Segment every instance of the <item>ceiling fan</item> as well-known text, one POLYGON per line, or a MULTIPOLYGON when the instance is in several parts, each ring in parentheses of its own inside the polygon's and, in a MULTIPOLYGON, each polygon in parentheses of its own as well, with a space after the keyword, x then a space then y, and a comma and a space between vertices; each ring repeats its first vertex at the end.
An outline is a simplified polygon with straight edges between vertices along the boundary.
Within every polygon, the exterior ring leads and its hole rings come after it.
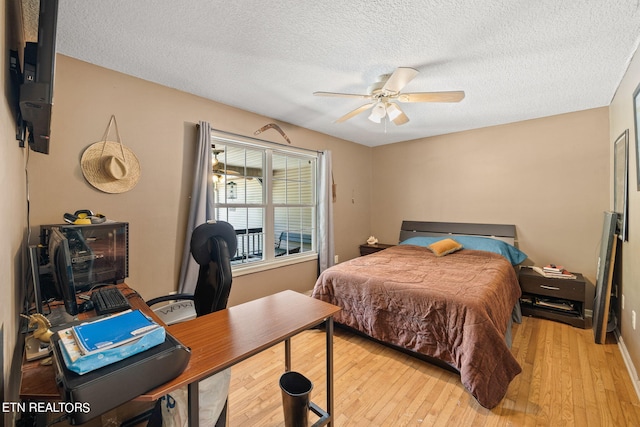
POLYGON ((361 106, 337 119, 337 123, 343 122, 371 108, 372 110, 368 118, 375 123, 380 123, 386 116, 397 125, 402 125, 410 120, 395 101, 403 103, 432 102, 460 102, 465 96, 464 91, 402 93, 401 90, 412 80, 416 77, 419 71, 409 67, 399 67, 391 74, 385 74, 380 76, 378 81, 369 87, 367 94, 359 94, 324 92, 318 91, 313 94, 317 96, 356 98, 368 99, 370 102, 361 106))
POLYGON ((212 158, 212 169, 214 182, 231 181, 239 177, 240 173, 236 169, 238 168, 233 166, 225 164, 224 162, 218 159, 218 155, 224 153, 224 149, 216 149, 214 144, 212 147, 213 160, 212 158))

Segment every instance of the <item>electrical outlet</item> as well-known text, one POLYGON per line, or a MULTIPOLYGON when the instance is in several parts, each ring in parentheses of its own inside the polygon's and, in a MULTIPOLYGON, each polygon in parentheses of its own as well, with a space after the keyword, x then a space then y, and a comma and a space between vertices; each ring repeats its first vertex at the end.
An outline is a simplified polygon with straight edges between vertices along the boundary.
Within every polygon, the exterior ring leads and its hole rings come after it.
POLYGON ((339 255, 334 255, 334 263, 337 264, 339 263, 339 255))
POLYGON ((634 309, 632 312, 632 327, 634 331, 636 328, 636 313, 634 309))

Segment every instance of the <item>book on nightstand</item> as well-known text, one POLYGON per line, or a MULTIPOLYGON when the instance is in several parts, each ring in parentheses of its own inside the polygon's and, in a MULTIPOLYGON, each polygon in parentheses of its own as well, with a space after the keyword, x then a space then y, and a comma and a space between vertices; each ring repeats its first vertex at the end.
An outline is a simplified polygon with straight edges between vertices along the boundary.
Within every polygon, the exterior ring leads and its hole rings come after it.
POLYGON ((560 265, 553 264, 549 264, 541 268, 546 272, 551 273, 562 273, 563 270, 565 270, 564 266, 560 265))
POLYGON ((565 269, 561 265, 558 270, 558 268, 551 269, 547 269, 547 267, 542 267, 532 266, 531 268, 539 274, 547 278, 572 279, 576 279, 577 276, 565 269))

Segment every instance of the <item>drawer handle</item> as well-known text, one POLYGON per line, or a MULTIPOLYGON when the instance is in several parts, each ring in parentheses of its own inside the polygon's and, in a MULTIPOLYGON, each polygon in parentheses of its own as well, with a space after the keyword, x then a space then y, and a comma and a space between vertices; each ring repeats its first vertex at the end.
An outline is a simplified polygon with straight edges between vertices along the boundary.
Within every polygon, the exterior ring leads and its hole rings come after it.
POLYGON ((541 288, 549 290, 561 290, 559 289, 561 288, 552 286, 544 285, 540 285, 541 288))

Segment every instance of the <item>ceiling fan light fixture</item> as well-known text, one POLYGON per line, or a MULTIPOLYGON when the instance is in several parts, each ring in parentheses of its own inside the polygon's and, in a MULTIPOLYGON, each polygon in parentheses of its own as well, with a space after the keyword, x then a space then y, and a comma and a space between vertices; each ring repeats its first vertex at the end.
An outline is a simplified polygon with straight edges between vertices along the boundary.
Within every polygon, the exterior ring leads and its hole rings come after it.
POLYGON ((394 120, 402 114, 402 111, 396 105, 392 103, 388 103, 386 108, 386 112, 388 115, 390 120, 394 120))
POLYGON ((212 160, 212 166, 214 167, 218 165, 219 163, 218 154, 220 154, 224 152, 224 150, 215 149, 215 146, 211 147, 213 148, 212 152, 214 156, 212 160))
POLYGON ((374 106, 370 115, 368 118, 373 122, 378 123, 380 123, 387 113, 386 109, 383 103, 379 102, 374 106))

